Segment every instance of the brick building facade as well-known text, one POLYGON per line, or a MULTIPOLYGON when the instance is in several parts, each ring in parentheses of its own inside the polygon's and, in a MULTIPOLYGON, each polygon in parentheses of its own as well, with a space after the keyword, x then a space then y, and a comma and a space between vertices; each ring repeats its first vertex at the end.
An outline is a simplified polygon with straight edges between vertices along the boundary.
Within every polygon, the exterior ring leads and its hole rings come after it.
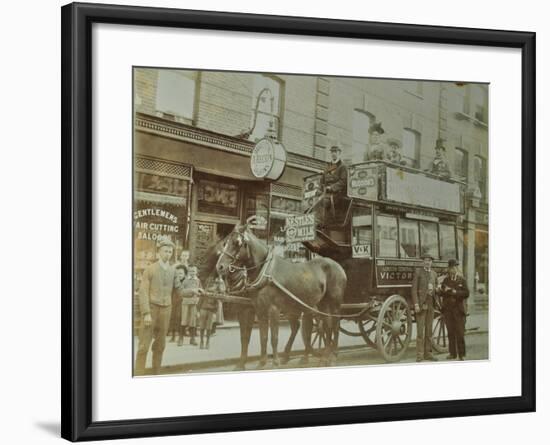
MULTIPOLYGON (((361 162, 369 144, 368 127, 374 122, 381 122, 385 130, 384 136, 397 138, 402 142, 404 155, 412 167, 425 170, 433 158, 436 139, 441 138, 445 141, 446 155, 454 177, 466 183, 466 213, 459 221, 461 246, 459 250, 465 274, 471 287, 482 292, 488 286, 488 207, 487 203, 488 139, 488 86, 482 84, 287 75, 265 75, 253 73, 237 73, 136 68, 134 72, 134 103, 136 115, 135 153, 150 163, 160 152, 168 163, 188 164, 189 171, 178 178, 186 183, 185 192, 192 187, 200 188, 199 180, 209 187, 219 180, 197 156, 192 147, 202 147, 203 158, 216 155, 226 168, 228 179, 224 193, 229 196, 233 188, 242 194, 239 201, 240 210, 233 214, 223 208, 215 218, 205 212, 202 224, 231 224, 256 210, 255 205, 263 206, 275 215, 280 210, 299 211, 295 204, 299 198, 302 178, 323 168, 331 144, 342 146, 344 160, 350 163, 361 162), (265 135, 272 113, 276 133, 289 155, 288 167, 280 180, 272 184, 257 184, 247 171, 246 164, 254 143, 265 135), (274 197, 284 201, 280 209, 273 209, 274 197), (258 95, 265 87, 271 92, 258 101, 258 95), (248 134, 256 116, 255 130, 248 134)), ((185 209, 181 249, 195 247, 198 235, 191 216, 201 212, 201 202, 189 193, 185 203, 179 202, 185 209)), ((143 198, 151 197, 151 190, 143 189, 143 198)), ((484 295, 478 295, 478 303, 483 304, 484 295)), ((265 234, 266 238, 274 238, 274 234, 265 234)))

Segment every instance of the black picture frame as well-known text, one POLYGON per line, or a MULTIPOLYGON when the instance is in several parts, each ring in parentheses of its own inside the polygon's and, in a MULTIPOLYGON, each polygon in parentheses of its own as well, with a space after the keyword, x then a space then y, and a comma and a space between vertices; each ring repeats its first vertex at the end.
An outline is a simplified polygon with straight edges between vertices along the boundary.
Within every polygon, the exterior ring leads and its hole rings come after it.
POLYGON ((535 411, 535 112, 535 33, 416 25, 229 13, 142 7, 74 3, 62 7, 62 247, 62 437, 74 441, 296 427, 506 413, 535 411), (278 411, 110 421, 92 421, 92 123, 92 25, 96 23, 185 28, 397 41, 496 47, 520 48, 522 55, 522 287, 521 319, 522 357, 521 396, 445 401, 278 411))

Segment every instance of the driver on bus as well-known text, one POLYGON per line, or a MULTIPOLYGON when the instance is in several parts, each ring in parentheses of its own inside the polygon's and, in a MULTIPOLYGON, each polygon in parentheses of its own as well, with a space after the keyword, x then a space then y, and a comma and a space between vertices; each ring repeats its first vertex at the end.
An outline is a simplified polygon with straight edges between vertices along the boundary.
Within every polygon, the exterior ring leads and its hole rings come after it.
POLYGON ((323 174, 323 182, 325 195, 324 202, 324 206, 325 210, 331 210, 333 216, 335 216, 336 210, 340 207, 340 203, 343 197, 345 197, 347 193, 347 168, 343 163, 341 159, 342 150, 340 146, 335 144, 330 147, 330 154, 331 160, 328 165, 323 174))

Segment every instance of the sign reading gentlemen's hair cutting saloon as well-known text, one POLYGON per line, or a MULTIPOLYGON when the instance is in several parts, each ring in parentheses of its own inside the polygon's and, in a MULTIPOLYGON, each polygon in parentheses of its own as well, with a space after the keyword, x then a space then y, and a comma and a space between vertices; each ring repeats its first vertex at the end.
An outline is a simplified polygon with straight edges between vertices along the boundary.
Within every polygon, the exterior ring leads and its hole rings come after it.
POLYGON ((273 180, 278 180, 281 176, 286 165, 286 151, 283 146, 275 139, 271 137, 266 137, 257 142, 253 150, 251 156, 250 163, 252 174, 257 178, 273 180))

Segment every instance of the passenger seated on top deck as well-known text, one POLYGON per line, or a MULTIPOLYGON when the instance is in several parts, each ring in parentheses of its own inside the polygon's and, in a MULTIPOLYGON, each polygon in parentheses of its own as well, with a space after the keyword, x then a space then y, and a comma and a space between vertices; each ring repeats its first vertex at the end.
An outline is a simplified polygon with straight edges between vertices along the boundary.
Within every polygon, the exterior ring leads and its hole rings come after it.
POLYGON ((443 178, 448 179, 451 177, 451 172, 447 161, 444 156, 446 149, 441 138, 436 139, 435 152, 435 157, 431 163, 426 171, 443 178))
POLYGON ((387 156, 387 160, 392 163, 400 165, 407 165, 406 160, 402 158, 402 154, 401 150, 402 144, 398 139, 394 138, 388 138, 387 141, 390 150, 387 156))
POLYGON ((370 136, 370 143, 367 148, 367 152, 364 158, 365 161, 378 160, 382 160, 386 158, 386 153, 388 153, 388 148, 386 144, 382 142, 381 138, 385 131, 382 127, 382 124, 379 122, 371 125, 368 131, 370 136))
POLYGON ((341 160, 342 149, 336 144, 331 146, 330 151, 331 161, 328 165, 323 174, 322 183, 324 187, 325 196, 323 200, 323 206, 325 210, 330 209, 335 217, 335 209, 340 208, 341 200, 347 195, 347 168, 341 160))

